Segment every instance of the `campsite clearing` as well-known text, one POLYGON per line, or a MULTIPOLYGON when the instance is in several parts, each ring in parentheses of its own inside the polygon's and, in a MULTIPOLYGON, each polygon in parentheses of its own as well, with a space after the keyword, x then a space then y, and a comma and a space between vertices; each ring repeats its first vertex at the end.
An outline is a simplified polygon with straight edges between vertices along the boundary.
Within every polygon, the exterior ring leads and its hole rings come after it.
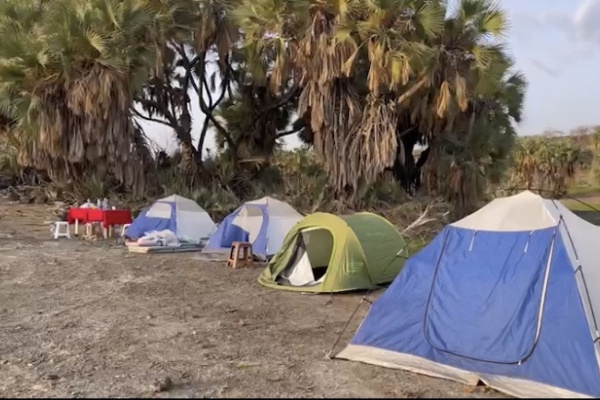
MULTIPOLYGON (((4 397, 130 397, 203 396, 226 397, 461 397, 502 396, 479 388, 474 391, 459 384, 354 362, 326 359, 326 355, 359 300, 361 295, 307 295, 267 289, 255 281, 263 268, 231 270, 219 262, 199 262, 188 253, 160 255, 129 254, 124 247, 104 242, 86 242, 77 239, 52 241, 45 221, 52 219, 50 209, 44 206, 0 205, 0 317, 0 395, 4 397), (167 377, 174 382, 169 392, 155 393, 156 382, 167 377)), ((367 311, 363 306, 336 351, 347 343, 367 311)))

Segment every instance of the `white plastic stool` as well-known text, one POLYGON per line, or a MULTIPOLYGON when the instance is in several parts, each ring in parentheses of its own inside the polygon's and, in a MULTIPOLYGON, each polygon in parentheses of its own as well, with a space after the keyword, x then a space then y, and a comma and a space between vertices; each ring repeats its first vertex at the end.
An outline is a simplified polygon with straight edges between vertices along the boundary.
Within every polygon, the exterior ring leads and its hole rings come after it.
POLYGON ((71 239, 69 226, 68 222, 64 221, 55 221, 53 225, 53 233, 54 239, 57 239, 63 237, 71 239), (63 232, 61 229, 62 227, 64 230, 63 232))
POLYGON ((121 235, 120 235, 121 237, 125 236, 126 231, 130 226, 132 224, 124 224, 123 226, 122 224, 121 231, 121 235))

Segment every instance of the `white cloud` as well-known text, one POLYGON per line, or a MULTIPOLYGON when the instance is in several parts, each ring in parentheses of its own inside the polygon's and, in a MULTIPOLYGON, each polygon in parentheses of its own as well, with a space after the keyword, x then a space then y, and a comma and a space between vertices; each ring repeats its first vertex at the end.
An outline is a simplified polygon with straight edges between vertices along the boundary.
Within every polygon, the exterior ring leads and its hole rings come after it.
POLYGON ((539 12, 531 12, 513 11, 511 17, 511 36, 522 49, 527 49, 525 54, 521 49, 522 59, 534 67, 552 76, 556 76, 565 70, 578 63, 597 55, 600 47, 600 19, 600 0, 584 0, 572 6, 570 11, 555 9, 549 9, 539 12))
POLYGON ((600 0, 584 0, 582 4, 577 9, 572 19, 572 22, 575 34, 578 39, 585 42, 600 44, 600 25, 598 22, 600 19, 600 0))
POLYGON ((520 38, 525 38, 537 33, 540 34, 545 34, 547 30, 555 30, 563 32, 567 40, 571 41, 575 40, 579 43, 594 44, 600 45, 600 25, 598 22, 600 19, 600 0, 584 0, 580 5, 575 8, 574 12, 567 12, 563 10, 548 10, 536 13, 521 13, 517 12, 512 15, 512 30, 514 34, 520 38))

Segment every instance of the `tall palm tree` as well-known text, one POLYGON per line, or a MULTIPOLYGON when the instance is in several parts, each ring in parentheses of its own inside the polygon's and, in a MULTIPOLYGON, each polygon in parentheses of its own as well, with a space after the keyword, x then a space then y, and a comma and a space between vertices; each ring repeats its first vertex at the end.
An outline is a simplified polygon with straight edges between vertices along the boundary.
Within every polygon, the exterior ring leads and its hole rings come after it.
MULTIPOLYGON (((503 158, 508 153, 518 115, 515 109, 522 107, 522 96, 513 96, 494 102, 503 90, 512 90, 507 75, 512 64, 503 49, 502 38, 507 26, 504 13, 487 0, 462 0, 454 10, 448 10, 446 1, 388 0, 296 1, 261 0, 244 2, 237 10, 238 22, 246 36, 246 48, 272 61, 263 63, 278 77, 272 88, 276 91, 287 79, 302 88, 297 111, 309 123, 310 138, 330 177, 331 183, 340 195, 349 188, 356 194, 358 187, 370 185, 384 170, 398 163, 400 168, 411 162, 414 168, 413 149, 417 141, 430 146, 424 155, 429 157, 427 173, 431 191, 446 191, 439 184, 450 181, 447 174, 437 168, 444 151, 443 143, 457 140, 463 144, 482 137, 480 131, 498 132, 507 144, 491 150, 503 158), (492 112, 506 124, 485 122, 492 112)), ((520 81, 518 92, 523 93, 525 83, 520 81)))
POLYGON ((157 13, 151 0, 57 0, 52 2, 38 1, 23 2, 8 0, 3 2, 0 11, 0 86, 1 110, 16 120, 23 146, 21 159, 47 171, 56 179, 79 178, 88 171, 108 172, 138 193, 144 189, 145 179, 144 168, 138 167, 148 155, 141 132, 135 125, 131 115, 134 96, 148 77, 154 61, 155 52, 149 41, 156 21, 166 17, 157 13))
POLYGON ((521 74, 515 73, 504 80, 492 97, 471 101, 470 117, 457 120, 456 131, 443 136, 441 157, 435 165, 437 179, 435 187, 457 206, 457 211, 462 214, 470 212, 489 186, 502 184, 511 165, 511 156, 517 137, 515 126, 521 119, 526 84, 521 74))
POLYGON ((391 92, 410 79, 410 74, 399 74, 398 71, 410 69, 418 52, 411 54, 410 60, 405 57, 409 47, 415 47, 410 30, 416 27, 429 34, 443 21, 443 11, 434 7, 418 7, 415 1, 390 2, 386 1, 305 1, 285 2, 277 0, 264 0, 258 3, 245 1, 237 11, 239 23, 246 35, 246 47, 264 57, 271 55, 272 63, 262 62, 273 70, 272 89, 277 90, 288 81, 301 88, 297 113, 306 119, 310 128, 312 141, 338 193, 344 192, 347 186, 356 189, 362 180, 369 182, 387 165, 393 162, 396 151, 394 106, 388 98, 391 92), (403 14, 410 6, 415 12, 413 19, 403 14), (398 29, 393 38, 388 36, 395 21, 398 29), (368 75, 368 85, 359 82, 368 75), (420 18, 421 13, 429 17, 420 18), (407 43, 403 48, 400 42, 407 43))

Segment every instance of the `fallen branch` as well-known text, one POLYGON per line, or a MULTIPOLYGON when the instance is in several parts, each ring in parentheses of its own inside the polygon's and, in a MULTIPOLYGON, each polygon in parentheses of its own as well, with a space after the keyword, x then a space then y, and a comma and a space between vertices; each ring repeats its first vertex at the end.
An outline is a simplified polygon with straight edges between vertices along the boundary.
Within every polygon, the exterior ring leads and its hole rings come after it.
POLYGON ((409 231, 419 226, 421 226, 429 222, 435 221, 435 219, 433 218, 425 218, 426 216, 429 212, 431 208, 431 205, 428 205, 425 209, 423 213, 421 213, 419 217, 406 227, 401 233, 405 234, 409 231))

